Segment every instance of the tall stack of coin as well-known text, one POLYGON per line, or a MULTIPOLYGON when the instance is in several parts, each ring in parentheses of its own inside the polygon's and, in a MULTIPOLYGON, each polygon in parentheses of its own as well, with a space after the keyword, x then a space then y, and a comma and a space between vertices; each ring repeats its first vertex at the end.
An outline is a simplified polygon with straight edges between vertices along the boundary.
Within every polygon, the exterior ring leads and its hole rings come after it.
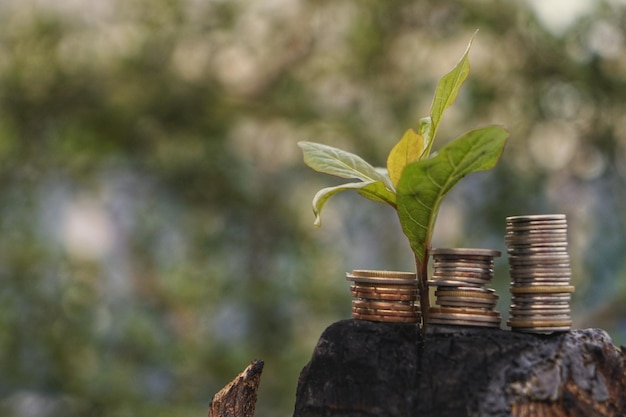
POLYGON ((350 273, 346 274, 346 278, 354 283, 350 286, 352 297, 352 317, 356 319, 385 322, 419 323, 421 318, 416 274, 408 272, 360 270, 355 270, 350 273))
POLYGON ((571 293, 575 290, 571 283, 571 273, 570 260, 567 248, 567 222, 565 214, 548 214, 546 215, 531 215, 507 217, 506 240, 510 266, 512 302, 508 324, 513 330, 522 332, 545 333, 570 330, 572 324, 570 307, 571 293))
POLYGON ((429 323, 489 327, 499 327, 501 320, 500 313, 494 310, 498 299, 495 289, 487 288, 493 277, 494 258, 501 255, 499 251, 476 249, 457 248, 455 249, 434 249, 429 252, 433 259, 434 271, 432 277, 428 282, 429 286, 436 286, 436 306, 429 308, 429 323))

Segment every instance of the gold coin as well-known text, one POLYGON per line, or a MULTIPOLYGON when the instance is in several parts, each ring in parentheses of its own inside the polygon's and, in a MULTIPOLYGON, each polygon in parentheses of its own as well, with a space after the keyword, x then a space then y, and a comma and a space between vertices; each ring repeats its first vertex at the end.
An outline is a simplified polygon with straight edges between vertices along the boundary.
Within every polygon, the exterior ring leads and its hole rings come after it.
POLYGON ((352 307, 363 308, 380 309, 396 311, 414 311, 416 310, 415 306, 411 303, 407 303, 376 301, 352 300, 352 307))
POLYGON ((542 327, 560 327, 571 326, 573 320, 530 320, 514 319, 510 319, 507 324, 511 327, 529 328, 542 327))
POLYGON ((416 273, 410 272, 391 271, 375 270, 353 270, 351 275, 355 277, 366 278, 383 278, 406 279, 416 279, 416 273))
POLYGON ((418 288, 416 284, 406 285, 380 285, 368 283, 355 283, 351 285, 358 289, 368 290, 372 291, 381 292, 414 291, 418 288))
MULTIPOLYGON (((435 292, 436 297, 455 297, 474 298, 490 300, 497 300, 498 296, 494 290, 488 292, 478 291, 471 291, 472 288, 462 290, 455 287, 451 287, 452 289, 448 289, 444 287, 439 287, 435 292)), ((487 291, 487 289, 481 288, 474 288, 477 290, 482 290, 487 291)))
POLYGON ((409 311, 401 311, 388 309, 370 308, 356 307, 352 307, 352 312, 358 314, 381 315, 389 316, 406 317, 413 317, 419 310, 409 311))
POLYGON ((419 297, 415 294, 410 295, 396 294, 367 293, 352 291, 351 292, 352 297, 359 299, 371 300, 394 301, 417 302, 419 297))
POLYGON ((362 314, 353 312, 352 316, 354 319, 371 321, 382 322, 407 323, 419 323, 420 319, 419 315, 412 317, 400 317, 394 316, 378 315, 362 314))
POLYGON ((531 333, 535 333, 548 334, 556 332, 566 332, 571 330, 571 326, 563 326, 559 327, 544 327, 524 328, 520 327, 512 328, 512 330, 516 332, 531 333))

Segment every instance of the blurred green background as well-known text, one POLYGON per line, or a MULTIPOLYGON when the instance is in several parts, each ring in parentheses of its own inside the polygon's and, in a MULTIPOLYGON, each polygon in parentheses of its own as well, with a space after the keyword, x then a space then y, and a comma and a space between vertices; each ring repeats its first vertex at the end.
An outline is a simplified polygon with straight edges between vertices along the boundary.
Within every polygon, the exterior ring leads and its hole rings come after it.
MULTIPOLYGON (((626 10, 625 1, 550 1, 446 0, 434 1, 302 0, 233 1, 207 0, 2 0, 0 10, 0 414, 10 417, 93 416, 205 416, 212 396, 255 358, 266 360, 256 412, 260 416, 288 416, 292 413, 298 376, 326 325, 350 316, 350 296, 344 272, 359 268, 413 270, 412 255, 392 210, 345 192, 325 208, 322 229, 314 229, 310 202, 316 190, 338 182, 305 168, 296 141, 311 140, 350 150, 379 166, 401 134, 428 113, 436 81, 458 61, 476 27, 480 29, 470 55, 472 71, 454 106, 445 115, 435 148, 473 128, 492 123, 504 124, 512 135, 496 170, 471 175, 461 182, 441 207, 434 245, 502 249, 506 215, 558 212, 568 216, 576 293, 573 308, 575 327, 601 327, 608 331, 616 344, 626 344, 626 10)), ((499 310, 507 316, 508 268, 504 257, 498 261, 494 285, 501 295, 499 310)))

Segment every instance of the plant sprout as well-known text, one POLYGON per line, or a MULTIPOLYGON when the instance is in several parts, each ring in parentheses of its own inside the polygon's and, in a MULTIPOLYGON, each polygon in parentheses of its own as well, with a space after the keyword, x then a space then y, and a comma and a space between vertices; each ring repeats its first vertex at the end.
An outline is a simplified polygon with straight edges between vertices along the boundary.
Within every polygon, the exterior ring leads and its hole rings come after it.
POLYGON ((408 238, 415 258, 423 321, 428 322, 429 298, 427 282, 428 253, 439 208, 446 194, 465 176, 473 172, 490 169, 495 166, 502 153, 508 134, 503 127, 492 125, 467 132, 440 149, 436 154, 431 155, 432 146, 444 112, 455 100, 459 90, 469 73, 470 67, 468 55, 474 38, 473 36, 463 56, 453 69, 439 80, 431 106, 430 115, 421 119, 416 130, 408 129, 387 156, 387 168, 374 167, 357 155, 326 145, 304 141, 298 143, 304 153, 304 162, 314 170, 339 177, 358 181, 322 189, 313 197, 313 208, 316 226, 321 226, 321 212, 327 201, 335 194, 348 190, 354 190, 367 199, 387 204, 396 209, 403 232, 408 238))

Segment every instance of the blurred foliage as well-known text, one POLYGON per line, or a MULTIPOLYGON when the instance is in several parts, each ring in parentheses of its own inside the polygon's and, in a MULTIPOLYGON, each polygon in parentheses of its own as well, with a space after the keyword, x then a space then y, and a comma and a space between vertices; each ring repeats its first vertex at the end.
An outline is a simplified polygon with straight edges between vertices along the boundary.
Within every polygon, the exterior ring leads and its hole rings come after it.
MULTIPOLYGON (((0 412, 8 417, 205 415, 212 395, 256 357, 266 360, 257 410, 259 415, 291 415, 299 370, 305 365, 320 333, 332 322, 349 316, 349 294, 343 273, 355 268, 412 269, 412 256, 391 209, 345 195, 328 205, 324 229, 314 231, 309 202, 317 188, 332 184, 305 168, 295 142, 311 140, 355 151, 379 166, 393 144, 428 111, 436 80, 456 61, 476 27, 480 29, 471 53, 472 73, 439 134, 441 143, 479 125, 498 123, 507 126, 512 135, 496 170, 469 178, 443 204, 434 241, 436 245, 503 248, 504 219, 507 215, 559 211, 568 214, 577 293, 573 308, 577 326, 603 327, 617 343, 626 343, 626 183, 626 8, 619 0, 593 2, 567 24, 549 22, 539 2, 473 1, 232 1, 156 0, 94 1, 9 0, 0 3, 0 412)), ((495 284, 501 295, 500 312, 508 309, 506 263, 502 263, 495 284)))

